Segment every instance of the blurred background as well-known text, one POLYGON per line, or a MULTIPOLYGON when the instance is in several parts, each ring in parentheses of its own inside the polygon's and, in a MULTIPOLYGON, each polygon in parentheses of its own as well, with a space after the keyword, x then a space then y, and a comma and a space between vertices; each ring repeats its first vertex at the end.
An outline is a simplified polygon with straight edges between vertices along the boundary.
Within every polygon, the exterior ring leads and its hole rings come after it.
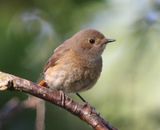
MULTIPOLYGON (((99 30, 107 37, 116 39, 116 43, 108 44, 108 45, 103 54, 103 69, 102 74, 98 82, 93 89, 80 94, 100 112, 102 116, 119 129, 124 130, 140 130, 142 129, 149 130, 153 129, 160 130, 160 42, 160 0, 123 0, 119 1, 115 0, 50 0, 43 1, 33 0, 22 0, 6 1, 0 0, 0 70, 6 72, 31 80, 36 82, 41 76, 43 66, 51 55, 56 47, 63 41, 78 31, 84 28, 93 28, 99 30)), ((91 129, 88 125, 66 111, 47 102, 46 107, 46 118, 45 122, 46 126, 46 130, 56 129, 57 130, 68 129, 72 130, 79 129, 87 130, 91 129)), ((6 121, 3 130, 31 130, 35 129, 35 110, 28 109, 17 114, 9 120, 6 121)), ((27 95, 23 93, 13 92, 0 92, 0 111, 4 106, 4 104, 12 98, 17 97, 21 100, 27 99, 27 95)), ((79 101, 79 99, 75 96, 71 95, 75 100, 79 101)))

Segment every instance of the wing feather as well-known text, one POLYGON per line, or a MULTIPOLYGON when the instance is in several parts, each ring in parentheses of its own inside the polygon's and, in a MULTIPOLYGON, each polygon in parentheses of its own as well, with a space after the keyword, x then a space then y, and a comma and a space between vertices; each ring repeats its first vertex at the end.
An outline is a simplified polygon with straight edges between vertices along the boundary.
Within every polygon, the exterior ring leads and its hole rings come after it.
POLYGON ((67 41, 66 41, 54 50, 54 52, 52 56, 51 55, 51 59, 50 57, 47 63, 44 68, 44 73, 49 67, 53 66, 52 67, 56 65, 57 60, 61 58, 61 57, 65 55, 66 52, 70 50, 69 47, 68 43, 69 44, 70 43, 68 39, 67 41))

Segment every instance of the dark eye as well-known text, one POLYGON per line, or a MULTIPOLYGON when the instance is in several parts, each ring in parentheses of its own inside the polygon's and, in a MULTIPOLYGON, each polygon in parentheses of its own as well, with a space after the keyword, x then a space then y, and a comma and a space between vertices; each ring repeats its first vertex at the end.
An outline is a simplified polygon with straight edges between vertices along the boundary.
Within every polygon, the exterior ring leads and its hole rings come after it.
POLYGON ((89 43, 94 44, 95 43, 95 39, 89 39, 89 43))

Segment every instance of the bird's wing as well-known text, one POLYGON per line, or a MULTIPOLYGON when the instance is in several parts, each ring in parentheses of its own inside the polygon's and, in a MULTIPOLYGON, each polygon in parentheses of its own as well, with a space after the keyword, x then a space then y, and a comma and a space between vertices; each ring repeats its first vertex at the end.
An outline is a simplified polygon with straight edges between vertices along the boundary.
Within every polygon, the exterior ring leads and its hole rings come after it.
POLYGON ((56 64, 56 62, 59 58, 60 60, 60 56, 61 58, 66 52, 70 50, 69 47, 68 43, 69 45, 69 40, 66 41, 54 50, 54 52, 50 59, 48 61, 46 65, 45 64, 44 72, 51 66, 55 66, 56 64))

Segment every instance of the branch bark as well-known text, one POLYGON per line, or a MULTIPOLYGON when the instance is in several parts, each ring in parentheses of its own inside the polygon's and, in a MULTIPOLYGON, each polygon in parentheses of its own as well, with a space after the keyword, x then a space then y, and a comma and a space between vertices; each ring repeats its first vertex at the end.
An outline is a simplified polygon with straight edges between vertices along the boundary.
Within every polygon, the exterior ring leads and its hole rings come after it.
POLYGON ((0 73, 0 91, 7 90, 13 90, 28 93, 32 95, 45 100, 62 108, 68 111, 87 123, 91 126, 96 130, 119 130, 113 127, 98 114, 93 107, 88 104, 81 104, 74 101, 61 91, 55 91, 51 90, 48 88, 42 87, 30 81, 13 75, 1 72, 0 73))

